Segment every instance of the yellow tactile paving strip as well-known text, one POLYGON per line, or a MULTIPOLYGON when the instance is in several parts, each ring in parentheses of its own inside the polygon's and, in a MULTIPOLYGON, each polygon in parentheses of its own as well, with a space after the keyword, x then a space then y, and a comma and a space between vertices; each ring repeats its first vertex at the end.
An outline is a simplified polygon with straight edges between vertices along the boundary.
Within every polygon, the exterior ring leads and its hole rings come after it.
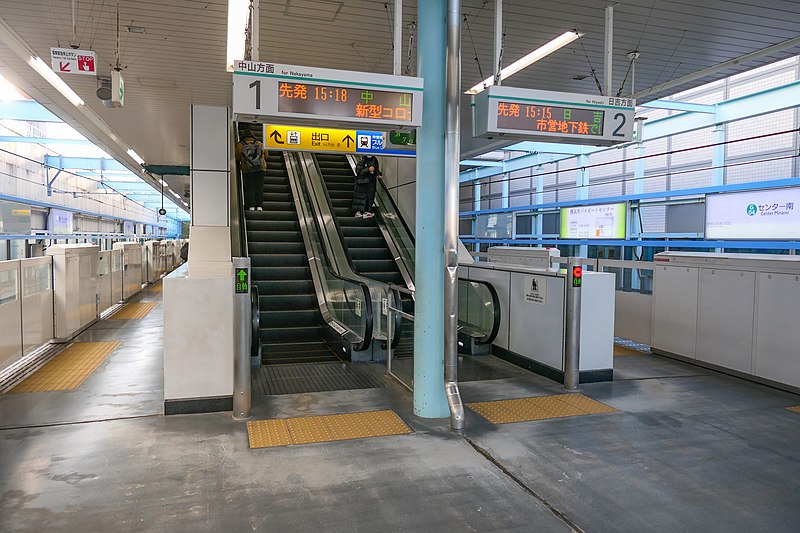
POLYGON ((800 406, 795 406, 791 407, 787 407, 788 410, 798 413, 800 413, 800 406))
POLYGON ((413 432, 393 410, 378 411, 278 419, 251 421, 247 424, 250 449, 314 443, 339 441, 383 436, 409 434, 413 432))
POLYGON ((11 392, 38 392, 72 390, 77 389, 120 343, 120 341, 110 341, 108 342, 80 342, 72 344, 37 371, 11 390, 11 392))
POLYGON ((531 421, 576 416, 617 412, 614 408, 580 394, 564 394, 559 395, 473 403, 466 404, 472 409, 493 424, 498 424, 531 421))
POLYGON ((108 318, 108 320, 135 319, 143 318, 160 302, 135 302, 124 304, 121 308, 108 318))
POLYGON ((164 291, 163 290, 163 285, 162 281, 157 281, 149 287, 146 291, 149 292, 155 293, 164 291))
POLYGON ((641 356, 648 355, 648 353, 636 350, 623 346, 614 344, 614 356, 641 356))

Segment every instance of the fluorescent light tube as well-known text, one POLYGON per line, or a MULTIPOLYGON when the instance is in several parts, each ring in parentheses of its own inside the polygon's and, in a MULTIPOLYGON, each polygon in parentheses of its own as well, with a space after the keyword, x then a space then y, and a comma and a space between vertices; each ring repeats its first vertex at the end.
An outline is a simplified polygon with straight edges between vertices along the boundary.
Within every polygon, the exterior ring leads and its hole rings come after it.
POLYGON ((175 192, 170 190, 170 193, 174 196, 179 199, 181 198, 181 196, 175 192))
POLYGON ((85 105, 83 100, 45 63, 37 56, 32 56, 28 59, 28 63, 47 81, 76 107, 85 105))
POLYGON ((132 158, 140 165, 144 165, 146 163, 145 162, 134 150, 129 148, 126 153, 132 158))
POLYGON ((249 16, 249 8, 250 4, 249 0, 228 0, 227 50, 227 55, 226 68, 228 72, 233 72, 233 65, 235 61, 244 59, 245 49, 245 32, 247 27, 249 16))
POLYGON ((168 186, 168 184, 162 179, 159 180, 159 181, 161 185, 169 187, 168 186))
MULTIPOLYGON (((568 31, 533 51, 511 64, 501 69, 500 74, 500 79, 503 80, 572 42, 584 34, 574 31, 568 31)), ((493 83, 494 76, 490 76, 464 93, 467 94, 476 94, 484 90, 493 83)))

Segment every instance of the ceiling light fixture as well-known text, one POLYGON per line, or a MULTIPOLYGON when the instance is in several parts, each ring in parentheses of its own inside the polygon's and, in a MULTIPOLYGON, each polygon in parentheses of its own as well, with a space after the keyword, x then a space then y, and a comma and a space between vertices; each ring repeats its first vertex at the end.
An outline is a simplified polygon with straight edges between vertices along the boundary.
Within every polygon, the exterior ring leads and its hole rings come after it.
POLYGON ((79 107, 84 105, 84 101, 45 63, 37 56, 31 56, 28 60, 29 65, 35 70, 52 86, 71 102, 74 106, 79 107))
POLYGON ((161 185, 168 186, 167 182, 166 182, 162 179, 159 180, 159 181, 161 185))
MULTIPOLYGON (((511 64, 501 69, 500 74, 500 80, 505 79, 574 41, 584 35, 574 30, 566 32, 511 64)), ((490 76, 464 93, 473 95, 481 92, 492 84, 494 76, 490 76)))
POLYGON ((181 198, 181 196, 175 192, 171 190, 170 189, 170 193, 174 196, 179 199, 181 198))
POLYGON ((248 22, 250 2, 249 0, 228 0, 227 48, 227 57, 226 68, 228 72, 232 72, 234 62, 238 60, 244 59, 245 49, 245 34, 248 22))
POLYGON ((134 150, 129 148, 126 153, 132 158, 140 165, 144 165, 145 163, 144 159, 141 158, 134 150))
POLYGON ((126 28, 129 33, 133 33, 144 34, 146 33, 146 29, 144 27, 136 26, 127 26, 126 28))

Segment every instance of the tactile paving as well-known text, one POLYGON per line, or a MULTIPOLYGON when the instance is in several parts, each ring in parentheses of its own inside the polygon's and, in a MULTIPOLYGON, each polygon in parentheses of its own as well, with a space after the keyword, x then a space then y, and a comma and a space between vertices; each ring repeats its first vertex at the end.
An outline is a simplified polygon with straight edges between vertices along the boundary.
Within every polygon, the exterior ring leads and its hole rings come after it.
POLYGON ((498 424, 539 420, 615 412, 614 408, 580 394, 565 394, 561 395, 481 402, 466 404, 472 409, 491 423, 498 424))
POLYGON ((71 390, 77 389, 86 379, 120 343, 120 341, 111 341, 107 342, 80 342, 72 344, 28 378, 13 388, 10 392, 37 392, 71 390))
POLYGON ((151 285, 152 286, 148 287, 147 292, 155 293, 159 293, 163 291, 163 285, 162 281, 159 280, 151 285))
POLYGON ((649 353, 616 344, 614 346, 614 356, 642 356, 647 355, 649 353))
POLYGON ((788 410, 795 412, 800 413, 800 406, 795 406, 791 407, 787 407, 788 410))
POLYGON ((109 317, 108 320, 135 319, 143 318, 160 302, 134 302, 132 303, 128 303, 124 305, 116 312, 109 317))
POLYGON ((347 440, 413 433, 393 410, 378 411, 302 417, 253 421, 248 422, 247 426, 250 448, 260 448, 347 440))

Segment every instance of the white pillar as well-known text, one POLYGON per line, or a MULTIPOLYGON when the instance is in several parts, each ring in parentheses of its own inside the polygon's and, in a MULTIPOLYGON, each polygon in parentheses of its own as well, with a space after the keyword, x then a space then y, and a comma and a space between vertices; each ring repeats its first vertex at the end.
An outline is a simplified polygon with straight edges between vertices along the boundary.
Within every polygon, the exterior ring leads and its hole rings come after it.
POLYGON ((613 5, 610 5, 605 8, 605 42, 604 71, 604 79, 605 87, 604 94, 611 97, 613 89, 613 69, 612 65, 613 61, 613 5))

